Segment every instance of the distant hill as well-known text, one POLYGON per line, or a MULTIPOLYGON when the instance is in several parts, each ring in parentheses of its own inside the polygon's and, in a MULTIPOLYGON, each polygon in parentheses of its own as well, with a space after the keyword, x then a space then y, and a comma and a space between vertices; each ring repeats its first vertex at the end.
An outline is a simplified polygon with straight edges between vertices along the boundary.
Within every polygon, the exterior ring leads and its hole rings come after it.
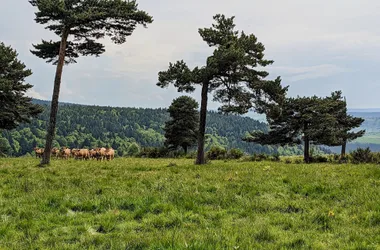
MULTIPOLYGON (((142 147, 152 146, 156 147, 163 146, 164 139, 163 132, 164 123, 170 118, 166 109, 133 108, 121 107, 108 107, 83 105, 68 103, 60 103, 58 114, 56 139, 53 144, 58 147, 63 146, 74 148, 105 146, 109 145, 116 149, 120 156, 128 153, 128 148, 134 141, 142 147)), ((248 153, 265 153, 270 154, 277 153, 283 155, 302 154, 302 146, 292 147, 281 147, 263 146, 252 143, 247 143, 240 140, 250 131, 256 130, 267 131, 267 125, 246 116, 224 115, 212 111, 208 113, 206 135, 206 149, 214 145, 230 148, 239 148, 248 153)), ((9 154, 19 156, 30 153, 35 146, 44 146, 45 132, 49 115, 50 102, 34 99, 33 102, 44 107, 44 112, 30 124, 21 124, 17 129, 10 131, 3 131, 0 135, 7 140, 10 146, 9 154)))

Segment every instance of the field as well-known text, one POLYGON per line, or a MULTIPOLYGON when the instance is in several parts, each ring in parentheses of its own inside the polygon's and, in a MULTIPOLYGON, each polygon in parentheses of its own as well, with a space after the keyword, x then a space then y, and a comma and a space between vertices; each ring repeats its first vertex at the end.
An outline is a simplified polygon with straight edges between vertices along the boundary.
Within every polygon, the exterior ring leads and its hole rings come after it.
POLYGON ((204 166, 194 166, 192 160, 117 159, 112 162, 78 161, 53 161, 52 166, 45 168, 37 167, 38 160, 31 158, 0 159, 0 246, 4 249, 234 249, 380 249, 380 169, 379 165, 290 164, 267 162, 214 161, 204 166))

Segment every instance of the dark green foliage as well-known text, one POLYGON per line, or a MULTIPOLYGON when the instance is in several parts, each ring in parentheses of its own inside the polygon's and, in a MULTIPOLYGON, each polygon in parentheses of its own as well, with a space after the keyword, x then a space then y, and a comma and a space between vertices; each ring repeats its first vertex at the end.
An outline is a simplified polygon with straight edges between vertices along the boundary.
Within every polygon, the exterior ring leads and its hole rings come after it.
POLYGON ((227 156, 227 158, 232 159, 239 159, 244 156, 244 152, 242 150, 234 148, 233 148, 229 150, 227 156))
POLYGON ((373 162, 374 159, 373 154, 369 148, 364 148, 366 149, 360 148, 358 148, 358 149, 351 152, 351 155, 350 153, 352 163, 356 164, 365 163, 369 163, 373 162))
POLYGON ((210 149, 207 153, 207 159, 212 160, 221 160, 226 158, 227 156, 227 150, 223 148, 216 146, 215 146, 211 148, 210 149))
MULTIPOLYGON (((37 9, 35 21, 46 26, 46 29, 53 31, 56 35, 61 36, 64 29, 69 29, 68 33, 72 40, 67 41, 65 63, 75 63, 78 57, 92 55, 98 56, 105 52, 104 45, 95 41, 108 36, 114 43, 119 44, 126 42, 126 38, 131 35, 137 25, 141 25, 145 26, 153 21, 152 17, 145 12, 138 9, 137 1, 107 0, 28 0, 37 9)), ((60 46, 60 42, 48 41, 42 40, 42 44, 33 45, 35 50, 31 51, 34 55, 46 60, 49 63, 57 64, 60 46)))
POLYGON ((329 160, 326 156, 318 155, 316 156, 314 156, 310 157, 310 162, 315 163, 325 163, 329 161, 329 160))
POLYGON ((292 145, 304 143, 304 161, 310 163, 310 144, 321 145, 333 145, 333 143, 339 143, 340 146, 342 142, 347 139, 347 123, 343 119, 350 120, 347 115, 346 102, 342 100, 341 91, 335 91, 330 96, 323 98, 315 96, 307 97, 287 98, 281 102, 281 105, 268 108, 266 111, 267 118, 270 128, 268 134, 261 131, 253 131, 250 136, 243 139, 246 141, 259 143, 265 145, 292 145), (339 125, 340 121, 346 125, 339 125), (344 117, 340 119, 339 116, 344 117))
POLYGON ((127 149, 126 154, 128 156, 135 156, 139 154, 140 150, 140 148, 138 144, 134 142, 130 144, 127 149))
MULTIPOLYGON (((66 146, 72 148, 91 148, 109 145, 117 150, 118 156, 129 155, 128 149, 134 142, 143 147, 159 147, 164 145, 164 123, 170 119, 167 110, 163 109, 121 108, 92 106, 62 103, 58 111, 57 132, 53 147, 66 146)), ((208 113, 206 134, 209 138, 206 143, 207 150, 213 146, 218 145, 227 148, 237 148, 247 153, 262 153, 271 154, 278 153, 282 155, 292 155, 302 153, 302 146, 286 147, 264 146, 240 140, 251 128, 266 131, 267 125, 250 118, 232 115, 225 116, 214 112, 208 113)), ((49 117, 49 102, 34 100, 38 104, 44 108, 43 112, 29 124, 22 124, 13 131, 3 131, 0 136, 7 139, 12 147, 11 156, 21 156, 31 152, 35 146, 40 147, 44 145, 45 131, 49 117)))
POLYGON ((137 155, 138 157, 147 158, 164 158, 169 157, 169 150, 165 147, 145 147, 147 148, 143 148, 137 155))
POLYGON ((31 98, 25 96, 26 91, 33 87, 32 85, 25 83, 25 79, 32 74, 31 70, 27 69, 25 65, 17 59, 18 53, 9 46, 7 46, 2 42, 0 42, 0 130, 5 129, 12 129, 17 127, 21 123, 30 122, 31 117, 35 117, 42 112, 42 107, 31 102, 31 98))
POLYGON ((194 146, 196 142, 198 137, 199 115, 197 110, 199 106, 195 99, 187 96, 182 96, 172 101, 171 105, 168 110, 171 119, 165 123, 165 146, 172 150, 177 150, 178 147, 182 147, 186 155, 188 148, 194 146))

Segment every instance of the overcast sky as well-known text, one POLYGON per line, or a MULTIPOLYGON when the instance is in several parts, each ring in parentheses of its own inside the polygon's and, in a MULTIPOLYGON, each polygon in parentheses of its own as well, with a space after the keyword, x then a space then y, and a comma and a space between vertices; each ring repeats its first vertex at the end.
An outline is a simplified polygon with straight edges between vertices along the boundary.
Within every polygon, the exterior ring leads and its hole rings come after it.
MULTIPOLYGON (((378 77, 380 57, 380 0, 244 0, 197 0, 189 1, 161 0, 139 0, 139 7, 154 16, 154 22, 145 29, 139 26, 124 45, 115 45, 105 40, 107 52, 98 58, 81 58, 78 63, 64 67, 60 99, 62 101, 89 104, 132 107, 167 107, 175 97, 182 95, 173 88, 163 89, 156 86, 158 72, 167 68, 169 62, 184 59, 190 66, 203 65, 211 51, 198 34, 198 28, 211 26, 213 15, 219 13, 236 16, 237 29, 256 35, 266 48, 266 58, 276 61, 269 69, 271 79, 281 75, 284 85, 290 85, 289 94, 293 96, 328 95, 335 90, 342 90, 347 99, 349 108, 380 108, 380 81, 378 77)), ((33 75, 26 80, 34 86, 31 96, 42 99, 51 99, 55 67, 32 55, 29 51, 33 44, 42 40, 58 39, 34 21, 34 8, 25 0, 0 0, 0 40, 16 49, 21 60, 33 71, 33 75)), ((191 95, 199 101, 200 92, 198 91, 191 95)), ((213 109, 219 106, 213 102, 209 107, 213 109)))

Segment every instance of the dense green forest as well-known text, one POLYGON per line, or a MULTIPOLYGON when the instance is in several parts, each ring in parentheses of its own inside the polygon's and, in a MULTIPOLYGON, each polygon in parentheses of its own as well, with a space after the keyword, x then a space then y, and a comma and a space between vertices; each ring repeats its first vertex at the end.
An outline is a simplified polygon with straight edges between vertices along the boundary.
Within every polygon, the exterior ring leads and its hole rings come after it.
MULTIPOLYGON (((119 156, 128 155, 128 148, 134 142, 143 147, 158 147, 163 146, 164 138, 163 124, 170 118, 166 109, 124 108, 92 106, 64 103, 60 103, 57 125, 57 134, 54 143, 55 147, 66 146, 73 148, 90 148, 100 146, 111 146, 116 149, 119 156)), ((206 150, 213 146, 221 146, 227 148, 239 148, 248 153, 261 153, 287 155, 302 154, 302 146, 292 147, 285 147, 263 146, 257 144, 244 142, 240 139, 246 135, 248 131, 257 130, 267 131, 267 124, 251 119, 253 118, 231 115, 223 115, 212 111, 208 113, 207 128, 206 150)), ((2 131, 0 141, 7 154, 14 156, 22 156, 32 152, 35 146, 44 146, 45 133, 49 112, 49 102, 37 100, 32 101, 44 107, 44 111, 37 119, 33 119, 30 124, 22 124, 16 129, 9 131, 2 131)))

